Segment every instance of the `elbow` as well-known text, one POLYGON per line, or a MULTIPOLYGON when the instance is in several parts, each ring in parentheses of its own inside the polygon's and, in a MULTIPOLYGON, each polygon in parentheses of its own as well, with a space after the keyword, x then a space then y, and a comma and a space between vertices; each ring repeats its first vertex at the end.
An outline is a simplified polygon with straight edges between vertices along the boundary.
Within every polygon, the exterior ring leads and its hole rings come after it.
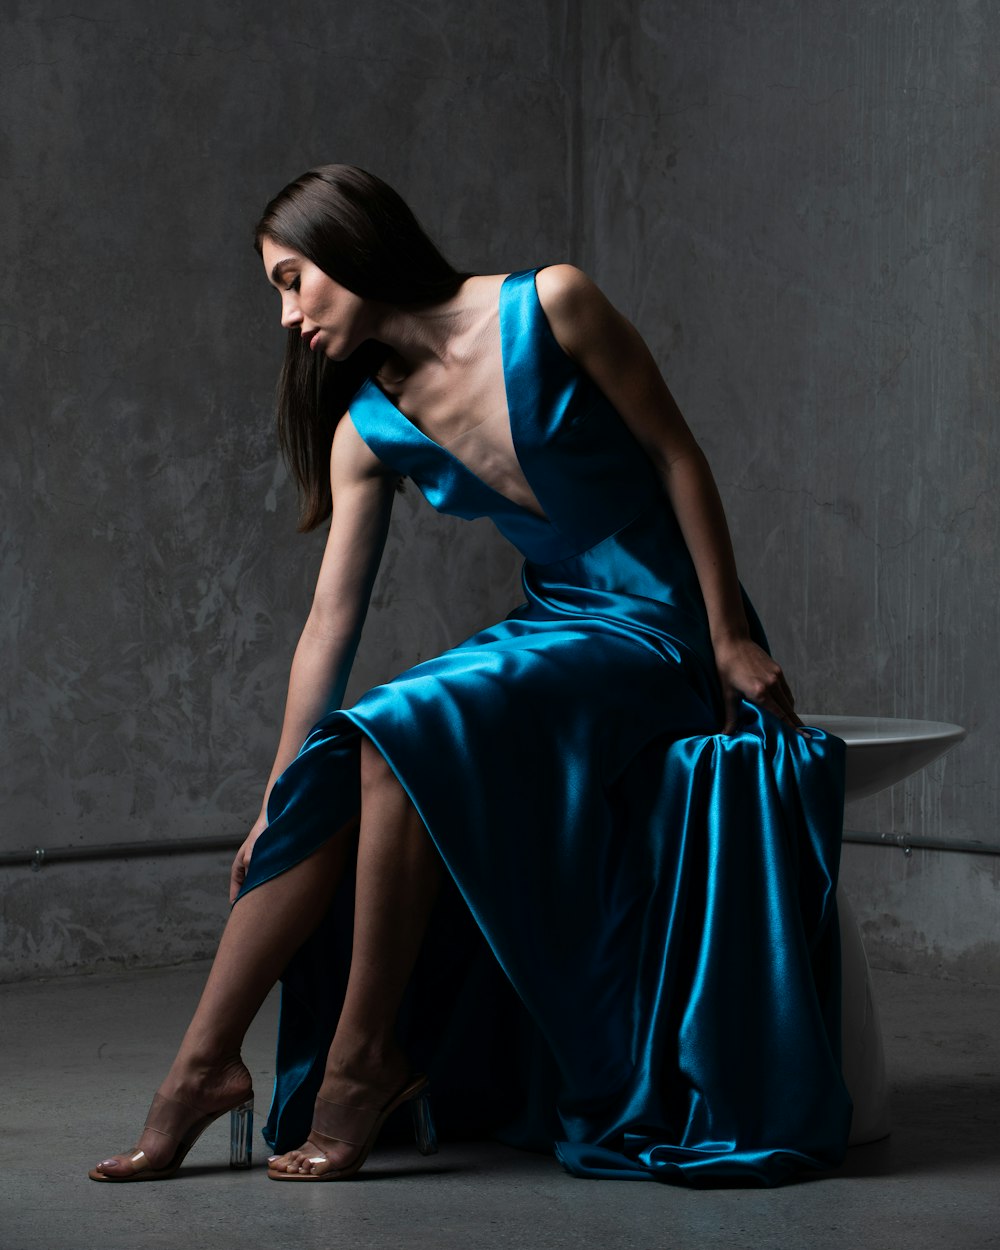
POLYGON ((700 477, 711 472, 707 458, 698 444, 692 439, 690 443, 679 448, 663 449, 654 461, 661 478, 668 489, 679 480, 693 476, 700 477))
POLYGON ((314 601, 303 629, 303 636, 315 642, 337 649, 352 645, 359 631, 356 623, 347 618, 345 614, 334 607, 321 601, 314 601))

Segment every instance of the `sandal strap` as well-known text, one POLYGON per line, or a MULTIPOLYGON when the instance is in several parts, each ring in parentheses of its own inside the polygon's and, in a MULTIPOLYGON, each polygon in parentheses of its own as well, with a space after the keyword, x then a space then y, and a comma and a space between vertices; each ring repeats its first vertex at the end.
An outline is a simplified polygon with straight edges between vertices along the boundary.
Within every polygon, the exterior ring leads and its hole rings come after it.
POLYGON ((207 1114, 204 1110, 178 1100, 165 1097, 157 1093, 153 1098, 145 1123, 144 1128, 180 1142, 188 1136, 195 1125, 204 1120, 207 1114))
POLYGON ((314 1107, 312 1128, 324 1136, 359 1148, 366 1143, 382 1120, 399 1105, 421 1094, 426 1088, 428 1083, 425 1074, 419 1073, 411 1076, 407 1082, 380 1107, 358 1107, 336 1103, 318 1094, 314 1107))
POLYGON ((318 1095, 314 1108, 312 1128, 325 1137, 354 1146, 361 1146, 366 1142, 383 1111, 382 1107, 357 1107, 336 1103, 318 1095))

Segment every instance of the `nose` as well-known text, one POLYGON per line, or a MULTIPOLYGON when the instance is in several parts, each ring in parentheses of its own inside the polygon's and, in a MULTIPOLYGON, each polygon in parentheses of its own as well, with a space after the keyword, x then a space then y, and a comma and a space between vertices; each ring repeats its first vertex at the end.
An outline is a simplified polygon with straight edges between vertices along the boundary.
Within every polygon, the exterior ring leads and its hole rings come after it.
POLYGON ((301 323, 302 319, 302 314, 295 301, 284 295, 282 301, 281 324, 283 328, 291 328, 301 323))

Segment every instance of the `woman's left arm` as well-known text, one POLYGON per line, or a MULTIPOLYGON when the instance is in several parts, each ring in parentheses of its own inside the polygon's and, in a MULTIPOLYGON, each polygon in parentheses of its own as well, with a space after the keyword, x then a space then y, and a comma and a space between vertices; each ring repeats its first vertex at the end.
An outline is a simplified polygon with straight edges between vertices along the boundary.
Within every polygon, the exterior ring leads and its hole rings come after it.
POLYGON ((556 265, 540 270, 535 279, 539 298, 558 343, 584 369, 616 409, 660 474, 693 561, 707 610, 712 644, 726 706, 725 733, 734 731, 740 697, 759 704, 795 728, 803 724, 794 711, 794 699, 779 665, 751 639, 740 591, 732 545, 721 500, 707 460, 693 436, 641 336, 585 274, 570 265, 556 265))

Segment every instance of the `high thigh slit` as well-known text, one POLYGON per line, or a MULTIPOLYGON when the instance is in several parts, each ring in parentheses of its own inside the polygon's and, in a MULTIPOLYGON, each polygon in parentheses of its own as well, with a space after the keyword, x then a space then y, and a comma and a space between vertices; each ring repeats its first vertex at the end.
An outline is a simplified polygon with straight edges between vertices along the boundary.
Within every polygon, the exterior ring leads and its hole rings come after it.
MULTIPOLYGON (((400 1017, 400 1037, 415 1067, 430 1074, 443 1137, 492 1134, 514 1144, 551 1151, 574 1175, 681 1182, 773 1184, 841 1161, 852 1109, 840 1072, 839 937, 835 898, 843 802, 843 743, 818 729, 803 737, 758 706, 743 700, 735 732, 722 734, 723 706, 700 588, 680 528, 652 465, 606 398, 553 340, 530 271, 508 276, 500 292, 500 322, 511 435, 522 470, 545 516, 505 498, 418 430, 371 381, 362 386, 349 410, 359 434, 384 464, 413 479, 436 509, 464 517, 487 515, 523 554, 523 602, 505 618, 322 718, 273 788, 244 891, 299 861, 359 805, 358 758, 362 733, 377 746, 413 803, 448 872, 400 1017)), ((346 873, 326 921, 289 964, 284 978, 274 1101, 265 1136, 279 1152, 304 1138, 349 968, 353 879, 346 873)), ((765 634, 747 598, 752 637, 766 648, 765 634)))

